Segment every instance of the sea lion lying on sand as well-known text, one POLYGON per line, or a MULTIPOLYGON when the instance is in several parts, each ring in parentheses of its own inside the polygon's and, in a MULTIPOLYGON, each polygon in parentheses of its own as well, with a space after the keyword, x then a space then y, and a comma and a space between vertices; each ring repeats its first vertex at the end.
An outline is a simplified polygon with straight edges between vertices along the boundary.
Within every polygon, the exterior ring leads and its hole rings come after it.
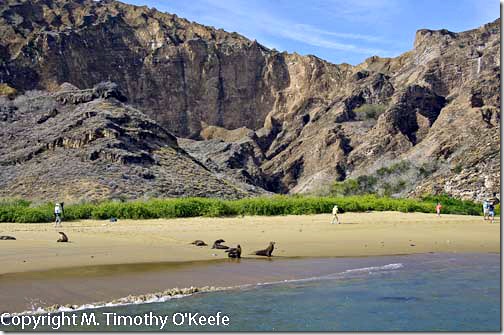
POLYGON ((59 242, 67 242, 69 241, 67 236, 64 232, 60 232, 58 233, 62 236, 56 241, 59 242))
POLYGON ((256 251, 254 253, 255 255, 271 257, 272 253, 274 249, 275 242, 270 242, 269 246, 265 249, 256 251))
POLYGON ((207 245, 204 241, 200 240, 196 240, 191 243, 192 244, 198 246, 207 246, 207 245))
POLYGON ((238 246, 235 248, 230 248, 224 251, 228 253, 228 257, 231 258, 241 258, 241 254, 242 250, 240 245, 236 245, 238 246))
POLYGON ((212 247, 212 249, 229 249, 229 247, 221 244, 222 242, 226 242, 222 239, 219 239, 215 241, 212 247))
POLYGON ((0 236, 0 240, 16 240, 16 238, 11 236, 0 236))

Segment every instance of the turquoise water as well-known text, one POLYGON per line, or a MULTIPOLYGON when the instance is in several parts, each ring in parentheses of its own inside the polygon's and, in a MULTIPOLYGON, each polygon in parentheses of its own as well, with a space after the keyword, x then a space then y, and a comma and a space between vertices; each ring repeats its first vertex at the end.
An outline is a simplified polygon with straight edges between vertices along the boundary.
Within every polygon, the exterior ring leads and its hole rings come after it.
MULTIPOLYGON (((428 254, 420 255, 350 259, 328 259, 324 262, 345 262, 347 269, 327 276, 291 281, 249 286, 221 292, 198 294, 165 302, 102 308, 75 313, 81 317, 83 312, 94 312, 100 325, 96 327, 77 326, 59 328, 66 331, 76 330, 117 330, 126 331, 159 330, 159 326, 106 326, 105 314, 114 312, 119 315, 142 316, 151 312, 160 316, 169 316, 169 321, 163 330, 188 331, 391 331, 500 331, 500 255, 492 254, 428 254), (218 312, 229 317, 229 326, 173 325, 171 316, 177 312, 214 315, 218 312), (369 267, 363 266, 368 261, 369 267)), ((36 330, 51 330, 47 326, 36 330)), ((5 326, 3 330, 16 330, 5 326)))

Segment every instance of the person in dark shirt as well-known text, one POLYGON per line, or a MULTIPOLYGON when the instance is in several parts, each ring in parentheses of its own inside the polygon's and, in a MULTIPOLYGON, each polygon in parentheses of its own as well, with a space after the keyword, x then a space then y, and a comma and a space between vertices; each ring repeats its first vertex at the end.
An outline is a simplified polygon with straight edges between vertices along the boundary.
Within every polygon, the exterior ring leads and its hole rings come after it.
POLYGON ((495 206, 500 203, 500 200, 496 197, 496 193, 493 193, 493 197, 489 199, 488 200, 488 212, 489 216, 491 219, 491 223, 494 223, 495 210, 495 206))

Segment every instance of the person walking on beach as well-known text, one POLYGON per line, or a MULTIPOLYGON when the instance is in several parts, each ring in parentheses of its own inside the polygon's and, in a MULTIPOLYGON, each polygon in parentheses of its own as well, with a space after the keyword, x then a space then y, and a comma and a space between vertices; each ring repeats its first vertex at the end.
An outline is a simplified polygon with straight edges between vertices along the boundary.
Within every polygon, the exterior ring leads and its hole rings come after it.
POLYGON ((58 203, 57 202, 54 209, 55 221, 55 227, 61 226, 61 222, 62 208, 60 204, 58 203))
POLYGON ((488 200, 488 214, 492 224, 494 223, 495 211, 495 206, 500 203, 500 200, 496 197, 496 193, 493 193, 493 197, 488 200))
POLYGON ((488 209, 488 213, 489 219, 490 219, 492 224, 494 223, 495 209, 495 208, 494 204, 490 202, 489 205, 488 209))
POLYGON ((438 217, 440 217, 441 210, 442 206, 440 202, 438 202, 436 206, 436 212, 438 217))
POLYGON ((340 224, 339 219, 337 215, 338 211, 338 207, 339 206, 335 205, 332 210, 332 222, 330 223, 334 224, 336 222, 338 224, 340 224))
POLYGON ((483 202, 483 208, 484 220, 487 220, 489 216, 488 214, 489 210, 489 204, 488 200, 485 199, 483 202))

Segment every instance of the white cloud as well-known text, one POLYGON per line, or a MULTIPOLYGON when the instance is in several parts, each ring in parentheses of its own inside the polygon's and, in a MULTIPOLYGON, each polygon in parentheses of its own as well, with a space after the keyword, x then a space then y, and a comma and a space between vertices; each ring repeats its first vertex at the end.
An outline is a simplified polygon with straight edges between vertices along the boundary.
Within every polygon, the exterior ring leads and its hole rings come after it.
POLYGON ((310 25, 306 24, 295 24, 299 28, 311 33, 329 36, 332 36, 345 39, 363 40, 363 41, 383 43, 391 43, 379 36, 374 36, 361 34, 347 33, 336 32, 319 29, 310 25))
POLYGON ((401 10, 401 6, 406 0, 355 0, 351 1, 345 0, 320 0, 314 3, 314 7, 325 14, 350 22, 363 22, 373 24, 379 24, 387 21, 401 10))
POLYGON ((362 43, 356 44, 344 40, 351 40, 364 41, 368 43, 385 43, 389 42, 380 37, 360 34, 356 34, 344 32, 330 31, 318 28, 310 24, 293 22, 263 9, 254 8, 250 2, 211 0, 205 0, 209 9, 209 17, 215 26, 240 26, 240 32, 247 36, 248 31, 257 39, 261 42, 262 38, 256 37, 264 34, 288 39, 313 46, 340 51, 352 52, 362 54, 378 54, 385 56, 389 54, 388 50, 383 50, 379 48, 362 46, 362 43))
MULTIPOLYGON (((275 33, 276 33, 283 37, 300 42, 319 47, 341 51, 346 51, 364 54, 381 54, 383 55, 388 53, 387 51, 375 48, 364 47, 350 43, 339 42, 335 39, 326 37, 327 36, 337 36, 341 37, 341 33, 327 32, 319 30, 309 25, 303 24, 292 24, 290 27, 280 26, 275 29, 275 33)), ((346 34, 346 38, 359 39, 369 39, 369 37, 346 34)))

